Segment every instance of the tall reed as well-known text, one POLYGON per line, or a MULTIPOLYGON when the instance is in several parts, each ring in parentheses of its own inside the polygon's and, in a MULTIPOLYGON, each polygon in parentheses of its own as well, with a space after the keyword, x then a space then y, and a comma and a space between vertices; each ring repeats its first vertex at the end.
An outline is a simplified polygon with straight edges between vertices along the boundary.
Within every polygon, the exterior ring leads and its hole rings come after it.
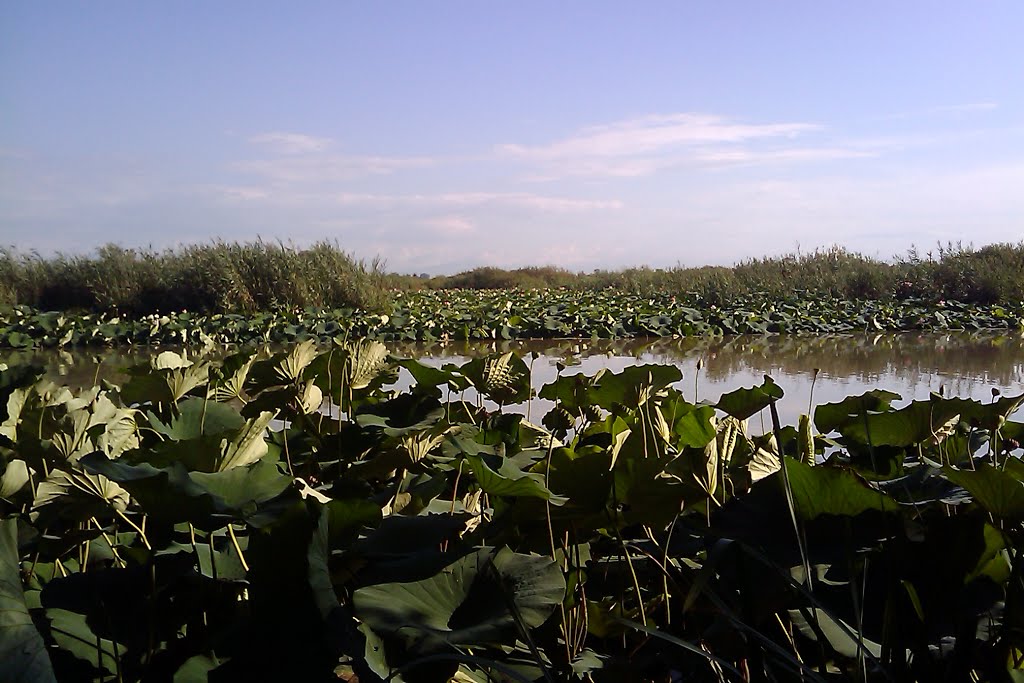
POLYGON ((353 307, 382 311, 389 303, 388 284, 380 262, 365 263, 344 252, 335 243, 323 241, 303 250, 281 243, 264 242, 240 243, 218 242, 161 251, 150 249, 131 249, 109 244, 99 248, 93 256, 61 255, 49 258, 8 248, 0 250, 0 304, 24 304, 47 310, 78 309, 136 314, 188 310, 207 312, 249 312, 285 307, 353 307))

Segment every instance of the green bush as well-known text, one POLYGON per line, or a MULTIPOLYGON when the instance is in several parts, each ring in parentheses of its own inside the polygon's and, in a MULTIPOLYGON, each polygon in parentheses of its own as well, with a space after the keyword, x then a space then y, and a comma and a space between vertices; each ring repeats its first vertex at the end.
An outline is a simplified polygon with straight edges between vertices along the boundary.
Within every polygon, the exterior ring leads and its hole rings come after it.
POLYGON ((0 250, 0 304, 26 304, 42 310, 88 310, 118 312, 135 315, 184 310, 207 312, 252 312, 277 308, 352 307, 383 311, 389 304, 386 278, 378 262, 366 264, 353 258, 331 242, 320 242, 305 250, 261 241, 245 244, 218 241, 212 244, 190 246, 175 250, 130 249, 111 244, 100 247, 92 257, 59 255, 49 259, 8 249, 0 250))

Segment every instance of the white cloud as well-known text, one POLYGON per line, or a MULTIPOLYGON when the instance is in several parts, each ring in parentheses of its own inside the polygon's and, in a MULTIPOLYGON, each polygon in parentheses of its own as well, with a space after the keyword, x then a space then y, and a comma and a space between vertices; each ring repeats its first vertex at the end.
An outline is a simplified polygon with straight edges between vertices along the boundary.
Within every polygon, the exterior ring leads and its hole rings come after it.
POLYGON ((423 224, 433 233, 444 236, 451 236, 473 233, 476 229, 474 222, 462 216, 454 215, 448 215, 431 218, 423 221, 423 224))
POLYGON ((258 187, 238 186, 219 186, 210 188, 214 194, 229 199, 245 201, 252 201, 265 199, 269 196, 266 190, 258 187))
POLYGON ((249 142, 262 146, 275 153, 284 154, 298 154, 323 151, 329 147, 333 141, 328 138, 323 138, 292 132, 269 132, 250 136, 249 142))
POLYGON ((545 145, 533 146, 506 144, 497 147, 498 154, 510 157, 533 160, 554 160, 579 157, 626 157, 661 152, 682 146, 705 145, 711 143, 738 143, 756 139, 785 137, 791 138, 803 133, 819 130, 820 126, 808 123, 746 124, 731 121, 721 116, 705 114, 681 113, 668 115, 652 115, 605 125, 591 126, 568 138, 545 145))
POLYGON ((532 209, 549 212, 567 212, 622 209, 624 205, 620 200, 595 200, 553 196, 516 192, 464 192, 462 193, 418 194, 401 195, 397 194, 339 193, 333 197, 338 203, 350 205, 394 205, 411 204, 434 205, 474 206, 494 204, 532 209))
POLYGON ((260 177, 267 181, 283 184, 319 184, 350 180, 355 178, 379 175, 386 175, 405 169, 421 168, 432 165, 433 161, 427 158, 415 157, 347 156, 331 155, 327 156, 289 156, 281 158, 240 161, 232 164, 233 169, 242 173, 260 177))
POLYGON ((569 177, 612 177, 627 178, 651 175, 667 169, 687 165, 786 164, 848 159, 869 156, 870 152, 834 143, 818 147, 806 144, 793 146, 794 139, 823 131, 823 125, 805 122, 745 123, 714 114, 678 113, 666 115, 651 115, 603 125, 587 127, 564 139, 540 145, 505 144, 495 147, 495 154, 499 159, 528 164, 535 168, 527 175, 527 180, 546 181, 569 177))
POLYGON ((695 153, 694 159, 703 162, 719 164, 753 165, 757 164, 831 160, 864 158, 877 156, 877 152, 838 147, 822 147, 820 148, 793 148, 761 151, 746 149, 724 149, 699 151, 695 153))

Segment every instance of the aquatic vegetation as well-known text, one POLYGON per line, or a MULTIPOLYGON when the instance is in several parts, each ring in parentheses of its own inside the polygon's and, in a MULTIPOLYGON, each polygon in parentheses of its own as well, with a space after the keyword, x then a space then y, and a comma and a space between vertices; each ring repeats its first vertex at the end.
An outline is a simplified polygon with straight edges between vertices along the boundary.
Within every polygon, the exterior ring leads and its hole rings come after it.
POLYGON ((915 249, 888 262, 837 247, 745 260, 731 267, 716 266, 656 268, 644 267, 576 273, 552 266, 505 269, 486 266, 448 276, 385 274, 383 261, 362 262, 330 241, 303 248, 275 242, 236 243, 217 241, 167 250, 131 249, 108 243, 89 255, 59 255, 47 257, 0 246, 0 306, 26 306, 45 311, 87 312, 136 317, 157 313, 169 314, 184 310, 208 314, 253 313, 275 310, 354 307, 380 312, 389 307, 395 291, 444 290, 572 290, 579 293, 607 290, 641 296, 666 296, 718 306, 732 307, 735 301, 782 301, 797 295, 805 300, 923 301, 933 306, 947 300, 988 306, 1024 301, 1024 242, 988 245, 977 249, 951 243, 923 253, 915 249))
POLYGON ((353 308, 206 314, 189 312, 131 317, 110 314, 43 312, 24 307, 0 310, 0 348, 53 348, 131 344, 136 345, 171 344, 180 345, 286 343, 315 339, 326 341, 339 335, 388 341, 431 341, 571 338, 686 337, 708 335, 755 334, 809 334, 927 330, 1024 329, 1024 302, 977 306, 953 301, 930 303, 913 300, 889 302, 861 301, 795 296, 781 300, 737 299, 724 306, 665 294, 643 295, 614 290, 581 291, 563 290, 445 290, 398 293, 388 313, 375 313, 353 308))
POLYGON ((256 242, 243 244, 218 241, 161 251, 150 249, 128 249, 110 243, 99 248, 93 256, 57 256, 49 258, 0 247, 0 304, 29 306, 48 311, 83 311, 137 317, 149 314, 184 311, 247 313, 278 308, 354 306, 376 311, 386 306, 388 295, 380 262, 363 263, 327 240, 302 249, 281 243, 256 242))
POLYGON ((311 338, 266 357, 243 351, 218 360, 166 351, 129 369, 125 380, 74 391, 41 379, 39 367, 0 367, 0 678, 7 680, 320 680, 463 681, 850 680, 994 679, 1017 674, 1024 659, 1024 564, 1019 553, 1024 536, 1024 424, 1013 419, 1024 398, 993 393, 991 403, 935 395, 906 404, 882 389, 817 407, 794 426, 778 424, 776 404, 785 390, 770 378, 703 404, 686 401, 678 367, 645 364, 588 376, 563 371, 545 387, 533 387, 529 360, 504 351, 442 368, 395 356, 380 341, 337 339, 324 351, 311 338), (513 410, 535 393, 555 403, 536 423, 513 410), (752 434, 745 421, 763 410, 770 416, 768 433, 752 434), (399 376, 411 380, 409 390, 392 389, 399 376))

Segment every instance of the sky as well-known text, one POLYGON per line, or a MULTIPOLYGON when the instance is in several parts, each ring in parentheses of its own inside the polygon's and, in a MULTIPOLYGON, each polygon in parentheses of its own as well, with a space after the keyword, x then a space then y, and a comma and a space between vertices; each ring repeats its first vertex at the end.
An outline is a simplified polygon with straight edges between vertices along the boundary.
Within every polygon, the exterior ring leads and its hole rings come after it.
POLYGON ((299 247, 327 239, 363 259, 382 258, 393 272, 442 274, 480 266, 557 265, 576 271, 633 266, 729 264, 746 259, 839 246, 884 259, 957 241, 973 246, 1024 240, 1024 8, 1020 0, 709 1, 673 2, 392 0, 384 2, 85 2, 0 2, 0 245, 47 255, 89 253, 104 243, 159 249, 212 241, 279 241, 299 247))

